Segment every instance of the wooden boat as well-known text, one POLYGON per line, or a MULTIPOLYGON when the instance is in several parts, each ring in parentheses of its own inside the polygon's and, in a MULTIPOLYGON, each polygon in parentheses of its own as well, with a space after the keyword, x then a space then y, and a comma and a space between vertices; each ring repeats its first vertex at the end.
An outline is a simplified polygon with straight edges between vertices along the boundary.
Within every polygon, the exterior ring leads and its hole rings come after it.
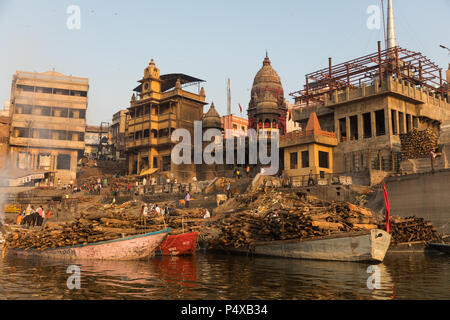
POLYGON ((36 256, 48 258, 61 259, 118 260, 137 260, 149 257, 154 251, 165 239, 170 231, 170 228, 165 230, 123 238, 84 245, 79 245, 75 246, 40 250, 33 249, 29 250, 17 249, 8 249, 7 254, 22 256, 36 256))
POLYGON ((195 253, 197 245, 198 232, 193 232, 191 233, 187 233, 176 235, 170 235, 163 241, 161 245, 159 245, 155 252, 156 255, 174 256, 181 255, 191 255, 195 253))
POLYGON ((258 255, 288 258, 319 260, 341 261, 372 262, 382 262, 390 245, 391 235, 385 231, 377 229, 366 231, 345 233, 311 239, 300 239, 263 242, 254 242, 248 250, 231 248, 226 251, 236 251, 258 255))
POLYGON ((450 245, 448 244, 430 243, 427 244, 428 247, 439 251, 445 253, 450 254, 450 245))

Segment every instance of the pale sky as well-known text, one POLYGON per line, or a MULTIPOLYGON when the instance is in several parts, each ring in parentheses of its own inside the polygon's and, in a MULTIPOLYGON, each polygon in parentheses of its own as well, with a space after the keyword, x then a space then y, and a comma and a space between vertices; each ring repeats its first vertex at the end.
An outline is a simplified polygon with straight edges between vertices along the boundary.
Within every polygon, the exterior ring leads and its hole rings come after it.
MULTIPOLYGON (((142 1, 60 0, 0 0, 0 103, 9 99, 12 75, 18 70, 43 72, 53 69, 61 73, 90 78, 88 124, 98 124, 102 121, 111 121, 112 114, 128 106, 132 91, 142 77, 144 69, 152 57, 162 73, 184 73, 207 81, 204 85, 208 103, 213 101, 221 116, 226 112, 226 79, 231 77, 232 111, 239 116, 239 103, 246 109, 248 105, 253 78, 260 68, 267 48, 274 69, 280 74, 286 97, 292 102, 289 93, 299 90, 304 84, 306 74, 328 66, 328 57, 332 57, 335 64, 375 52, 377 48, 377 40, 383 40, 383 31, 366 27, 369 15, 366 11, 370 5, 381 5, 380 0, 317 0, 313 1, 297 0, 259 1, 245 0, 142 1), (70 14, 65 13, 70 5, 78 5, 81 11, 80 29, 69 30, 66 24, 70 14)), ((394 0, 398 44, 408 49, 421 52, 445 70, 450 60, 449 52, 439 48, 440 43, 450 48, 450 0, 394 0)))

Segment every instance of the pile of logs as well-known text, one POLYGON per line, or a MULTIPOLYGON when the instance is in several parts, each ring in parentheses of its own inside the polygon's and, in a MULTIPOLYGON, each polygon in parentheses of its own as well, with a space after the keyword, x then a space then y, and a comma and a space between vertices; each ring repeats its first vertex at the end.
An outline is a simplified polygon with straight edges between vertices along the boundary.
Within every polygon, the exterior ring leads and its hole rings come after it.
POLYGON ((414 129, 408 133, 404 134, 400 134, 401 145, 402 151, 402 155, 403 159, 411 159, 426 158, 430 156, 430 151, 435 151, 438 146, 438 137, 431 129, 427 129, 423 131, 419 131, 414 129))
POLYGON ((441 237, 431 223, 427 222, 422 218, 412 217, 407 218, 396 218, 392 219, 391 231, 392 237, 391 244, 393 245, 401 243, 414 242, 421 241, 430 242, 441 241, 441 237))
POLYGON ((377 222, 371 211, 345 202, 338 203, 323 201, 312 198, 305 199, 296 194, 284 194, 276 192, 272 192, 264 194, 247 194, 238 198, 238 202, 242 203, 244 209, 214 222, 211 227, 219 230, 219 236, 209 240, 207 245, 211 248, 236 247, 234 248, 248 247, 253 241, 269 241, 293 239, 304 239, 344 232, 370 230, 378 227, 377 222))
POLYGON ((177 234, 199 230, 203 221, 203 209, 178 210, 172 211, 169 215, 161 216, 149 215, 144 219, 140 213, 140 204, 132 203, 125 206, 119 207, 112 206, 103 210, 98 207, 93 206, 88 210, 89 214, 82 214, 72 222, 60 223, 54 223, 48 222, 44 228, 24 229, 17 229, 13 232, 8 234, 5 245, 9 248, 30 249, 43 250, 53 248, 82 245, 121 238, 127 236, 142 234, 165 229, 169 227, 172 228, 170 234, 177 234))

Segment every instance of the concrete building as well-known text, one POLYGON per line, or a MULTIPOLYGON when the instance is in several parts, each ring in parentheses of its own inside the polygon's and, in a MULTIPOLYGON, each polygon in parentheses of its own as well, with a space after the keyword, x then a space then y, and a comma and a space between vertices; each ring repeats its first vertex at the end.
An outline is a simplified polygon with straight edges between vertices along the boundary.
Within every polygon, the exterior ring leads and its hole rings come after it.
POLYGON ((41 73, 17 71, 13 76, 11 89, 10 108, 11 121, 9 142, 10 146, 10 159, 13 166, 20 169, 36 169, 53 172, 52 179, 60 179, 64 183, 76 179, 77 161, 84 153, 85 145, 86 112, 88 104, 89 79, 69 76, 53 71, 41 73))
POLYGON ((286 99, 285 104, 287 109, 286 122, 286 133, 302 130, 302 125, 298 122, 294 121, 293 114, 295 109, 297 109, 301 107, 290 103, 286 99))
POLYGON ((316 178, 320 178, 325 179, 326 174, 331 174, 334 172, 333 167, 333 149, 338 143, 334 132, 323 131, 320 126, 319 122, 315 113, 312 113, 306 126, 305 130, 288 133, 280 137, 280 147, 284 160, 284 172, 290 177, 304 178, 311 173, 316 178))
POLYGON ((5 101, 4 104, 3 108, 4 109, 0 110, 0 117, 9 117, 10 115, 10 103, 9 101, 5 101))
POLYGON ((114 114, 112 120, 112 124, 110 128, 110 132, 112 141, 111 140, 112 146, 112 152, 114 159, 118 160, 121 159, 125 159, 126 141, 125 135, 126 131, 126 126, 127 110, 121 110, 114 114))
POLYGON ((100 126, 88 125, 86 126, 85 141, 85 145, 84 156, 93 159, 97 159, 100 155, 101 148, 109 144, 109 136, 110 134, 108 126, 100 126))
POLYGON ((373 177, 377 176, 381 178, 385 175, 399 171, 401 159, 401 144, 399 135, 410 131, 415 128, 419 130, 430 128, 439 133, 440 124, 450 119, 450 107, 447 88, 443 81, 441 69, 421 54, 400 47, 396 47, 382 51, 379 44, 379 52, 336 65, 330 64, 329 68, 320 70, 306 76, 307 84, 305 89, 294 94, 296 101, 305 106, 294 111, 294 119, 303 124, 312 112, 316 112, 321 126, 335 132, 339 143, 334 151, 335 171, 351 175, 360 183, 376 183, 373 177), (321 90, 314 92, 308 89, 308 78, 316 79, 316 85, 321 90), (312 98, 315 104, 308 105, 312 98))
POLYGON ((247 128, 248 130, 249 123, 248 119, 232 115, 221 116, 221 126, 224 130, 225 138, 236 137, 245 136, 247 133, 247 128), (227 130, 232 130, 231 135, 227 135, 227 130))
POLYGON ((6 168, 6 163, 8 155, 9 149, 9 141, 10 121, 10 117, 0 116, 0 170, 2 170, 6 168))
POLYGON ((173 165, 171 157, 171 151, 175 143, 171 141, 172 132, 176 129, 181 128, 187 129, 194 137, 194 121, 201 121, 203 114, 203 106, 206 105, 205 98, 205 92, 202 87, 197 94, 186 90, 186 85, 199 84, 205 81, 183 74, 171 74, 161 75, 152 58, 149 65, 144 71, 144 77, 140 80, 140 84, 134 91, 128 110, 126 130, 126 150, 129 174, 138 174, 147 169, 153 169, 162 174, 166 174, 176 178, 181 182, 189 179, 195 176, 195 165, 184 164, 180 165, 173 165))

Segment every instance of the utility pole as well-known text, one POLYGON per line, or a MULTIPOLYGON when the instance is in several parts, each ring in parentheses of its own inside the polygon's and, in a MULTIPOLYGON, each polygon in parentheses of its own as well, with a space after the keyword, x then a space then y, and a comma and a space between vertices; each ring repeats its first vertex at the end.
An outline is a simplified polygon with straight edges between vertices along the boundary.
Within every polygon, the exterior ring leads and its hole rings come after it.
POLYGON ((231 114, 231 82, 229 78, 227 80, 227 115, 230 116, 231 114))

